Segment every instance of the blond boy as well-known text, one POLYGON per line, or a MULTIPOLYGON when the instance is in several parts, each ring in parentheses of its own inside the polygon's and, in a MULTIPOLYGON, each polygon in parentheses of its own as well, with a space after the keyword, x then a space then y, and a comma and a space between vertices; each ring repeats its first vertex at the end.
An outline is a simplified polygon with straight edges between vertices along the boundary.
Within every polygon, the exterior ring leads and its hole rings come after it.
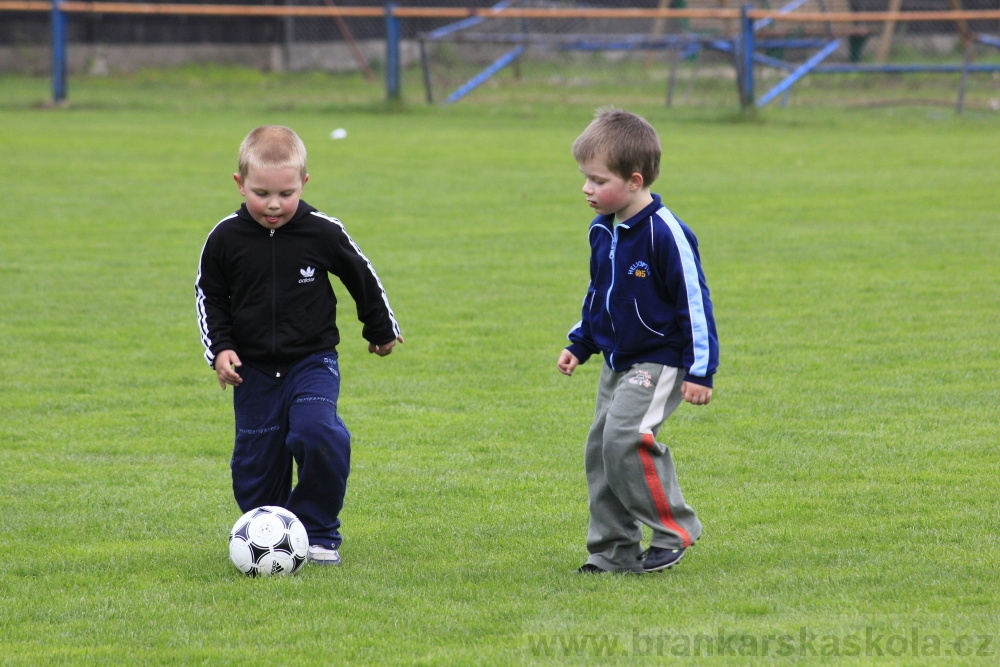
POLYGON ((195 288, 198 319, 207 362, 216 372, 220 387, 233 386, 236 435, 231 465, 234 494, 241 512, 265 505, 283 506, 298 515, 310 536, 309 560, 322 565, 340 565, 340 519, 350 467, 350 434, 337 412, 340 384, 337 346, 341 341, 336 322, 336 298, 328 276, 336 275, 354 299, 369 352, 385 357, 403 339, 381 283, 368 259, 347 233, 341 222, 320 212, 300 199, 308 179, 305 146, 297 134, 286 126, 260 126, 249 133, 240 146, 238 170, 233 176, 245 204, 214 227, 203 246, 195 288), (293 461, 298 472, 293 488, 293 461))

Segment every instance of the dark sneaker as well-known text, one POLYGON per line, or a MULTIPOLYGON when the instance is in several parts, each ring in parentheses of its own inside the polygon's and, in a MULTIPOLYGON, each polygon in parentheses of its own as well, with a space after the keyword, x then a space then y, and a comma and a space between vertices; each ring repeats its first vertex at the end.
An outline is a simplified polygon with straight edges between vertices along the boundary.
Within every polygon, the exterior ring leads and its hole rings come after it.
POLYGON ((587 563, 582 566, 576 570, 576 574, 600 574, 608 571, 590 563, 587 563))
POLYGON ((685 553, 685 549, 671 549, 655 547, 651 547, 644 553, 643 560, 643 570, 646 572, 656 572, 672 568, 675 564, 679 562, 685 553))

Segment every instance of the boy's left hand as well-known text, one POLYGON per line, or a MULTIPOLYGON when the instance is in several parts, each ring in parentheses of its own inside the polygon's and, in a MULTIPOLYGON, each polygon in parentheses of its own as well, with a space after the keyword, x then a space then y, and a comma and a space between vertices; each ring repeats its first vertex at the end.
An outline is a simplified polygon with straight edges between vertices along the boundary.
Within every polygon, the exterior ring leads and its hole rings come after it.
POLYGON ((391 353, 397 342, 402 343, 404 342, 403 336, 399 335, 396 339, 392 340, 385 344, 381 345, 376 345, 373 343, 369 343, 368 348, 369 353, 374 353, 381 357, 385 357, 391 353))
POLYGON ((690 382, 682 382, 682 399, 694 405, 707 405, 710 401, 712 397, 712 388, 690 382))

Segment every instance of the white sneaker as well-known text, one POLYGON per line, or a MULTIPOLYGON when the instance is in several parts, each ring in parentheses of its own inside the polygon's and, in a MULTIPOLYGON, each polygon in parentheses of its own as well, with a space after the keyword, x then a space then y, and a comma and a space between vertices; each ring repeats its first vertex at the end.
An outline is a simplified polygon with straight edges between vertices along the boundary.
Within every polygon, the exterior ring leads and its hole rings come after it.
POLYGON ((328 548, 317 545, 311 545, 308 549, 308 560, 318 565, 331 566, 336 566, 341 564, 341 558, 336 548, 328 548))

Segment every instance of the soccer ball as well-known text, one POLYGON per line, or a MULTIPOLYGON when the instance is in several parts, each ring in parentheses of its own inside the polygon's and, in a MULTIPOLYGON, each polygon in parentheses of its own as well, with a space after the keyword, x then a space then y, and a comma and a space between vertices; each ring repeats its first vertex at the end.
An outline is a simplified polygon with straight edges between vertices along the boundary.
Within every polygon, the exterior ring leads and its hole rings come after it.
POLYGON ((308 548, 308 536, 304 524, 291 512, 279 506, 262 506, 246 513, 237 520, 230 533, 229 542, 230 559, 239 570, 250 577, 294 574, 305 564, 308 548))

